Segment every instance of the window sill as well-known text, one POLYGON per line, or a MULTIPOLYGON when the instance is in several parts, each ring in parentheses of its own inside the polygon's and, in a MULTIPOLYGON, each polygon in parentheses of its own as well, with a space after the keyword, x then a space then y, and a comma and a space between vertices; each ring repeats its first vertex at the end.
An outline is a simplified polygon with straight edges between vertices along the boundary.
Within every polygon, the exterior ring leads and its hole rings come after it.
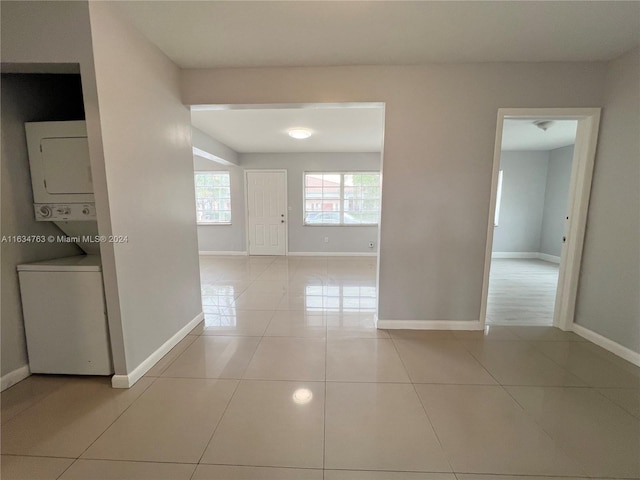
POLYGON ((305 227, 350 227, 348 228, 355 227, 379 227, 379 224, 307 224, 303 223, 304 228, 305 227))
POLYGON ((230 226, 233 224, 231 223, 203 223, 197 222, 196 226, 230 226))

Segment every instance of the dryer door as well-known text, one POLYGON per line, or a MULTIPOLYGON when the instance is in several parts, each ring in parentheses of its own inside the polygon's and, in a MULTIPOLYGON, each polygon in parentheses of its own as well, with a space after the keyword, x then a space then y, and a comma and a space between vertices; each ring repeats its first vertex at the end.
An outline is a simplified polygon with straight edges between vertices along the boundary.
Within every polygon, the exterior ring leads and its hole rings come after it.
POLYGON ((55 138, 41 138, 41 157, 44 173, 44 184, 48 194, 92 194, 93 190, 87 137, 57 137, 55 138))

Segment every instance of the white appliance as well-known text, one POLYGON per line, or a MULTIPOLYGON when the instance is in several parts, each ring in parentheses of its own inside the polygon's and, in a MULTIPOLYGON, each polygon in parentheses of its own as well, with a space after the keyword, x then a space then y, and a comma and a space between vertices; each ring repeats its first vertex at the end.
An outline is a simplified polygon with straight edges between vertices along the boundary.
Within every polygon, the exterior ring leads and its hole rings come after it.
POLYGON ((35 217, 37 221, 79 221, 96 220, 96 215, 86 125, 86 121, 64 121, 62 122, 29 122, 25 124, 34 201, 35 217))
POLYGON ((81 255, 21 265, 17 267, 19 277, 30 370, 34 373, 96 375, 111 375, 113 371, 101 268, 100 257, 93 255, 81 255))
MULTIPOLYGON (((86 125, 86 121, 58 121, 54 122, 29 122, 25 123, 34 205, 35 221, 52 221, 69 236, 81 239, 98 237, 98 233, 86 125)), ((94 242, 84 242, 80 240, 76 242, 85 253, 95 255, 99 254, 99 244, 94 242)))

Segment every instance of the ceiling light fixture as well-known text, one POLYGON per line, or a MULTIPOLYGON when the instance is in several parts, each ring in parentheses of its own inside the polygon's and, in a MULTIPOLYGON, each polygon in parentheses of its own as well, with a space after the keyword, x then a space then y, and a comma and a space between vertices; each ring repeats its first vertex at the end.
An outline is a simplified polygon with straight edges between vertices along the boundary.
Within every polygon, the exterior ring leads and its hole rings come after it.
POLYGON ((288 135, 293 138, 296 139, 304 139, 308 138, 312 135, 312 131, 308 129, 304 128, 292 128, 288 130, 288 135))
POLYGON ((534 125, 540 129, 546 132, 554 123, 553 121, 549 120, 537 120, 533 122, 534 125))

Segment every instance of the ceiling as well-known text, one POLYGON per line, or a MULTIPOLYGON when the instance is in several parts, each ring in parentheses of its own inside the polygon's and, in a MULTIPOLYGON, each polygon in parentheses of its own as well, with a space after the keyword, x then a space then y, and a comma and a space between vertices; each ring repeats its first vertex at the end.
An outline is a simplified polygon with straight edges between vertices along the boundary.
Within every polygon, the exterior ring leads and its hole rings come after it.
POLYGON ((475 62, 605 61, 616 57, 640 43, 640 2, 558 1, 231 1, 127 1, 112 2, 137 28, 182 68, 288 66, 375 65, 475 62))
POLYGON ((552 125, 545 131, 532 124, 536 120, 528 119, 505 119, 503 128, 502 147, 502 151, 525 150, 541 150, 546 151, 574 144, 576 135, 577 121, 571 120, 554 121, 552 125))
POLYGON ((384 120, 384 107, 379 104, 357 105, 320 105, 304 108, 262 108, 216 109, 212 107, 193 107, 192 112, 192 125, 238 152, 244 153, 263 152, 380 152, 382 147, 384 120), (297 140, 290 137, 286 131, 294 127, 302 127, 312 130, 312 136, 303 140, 297 140))

